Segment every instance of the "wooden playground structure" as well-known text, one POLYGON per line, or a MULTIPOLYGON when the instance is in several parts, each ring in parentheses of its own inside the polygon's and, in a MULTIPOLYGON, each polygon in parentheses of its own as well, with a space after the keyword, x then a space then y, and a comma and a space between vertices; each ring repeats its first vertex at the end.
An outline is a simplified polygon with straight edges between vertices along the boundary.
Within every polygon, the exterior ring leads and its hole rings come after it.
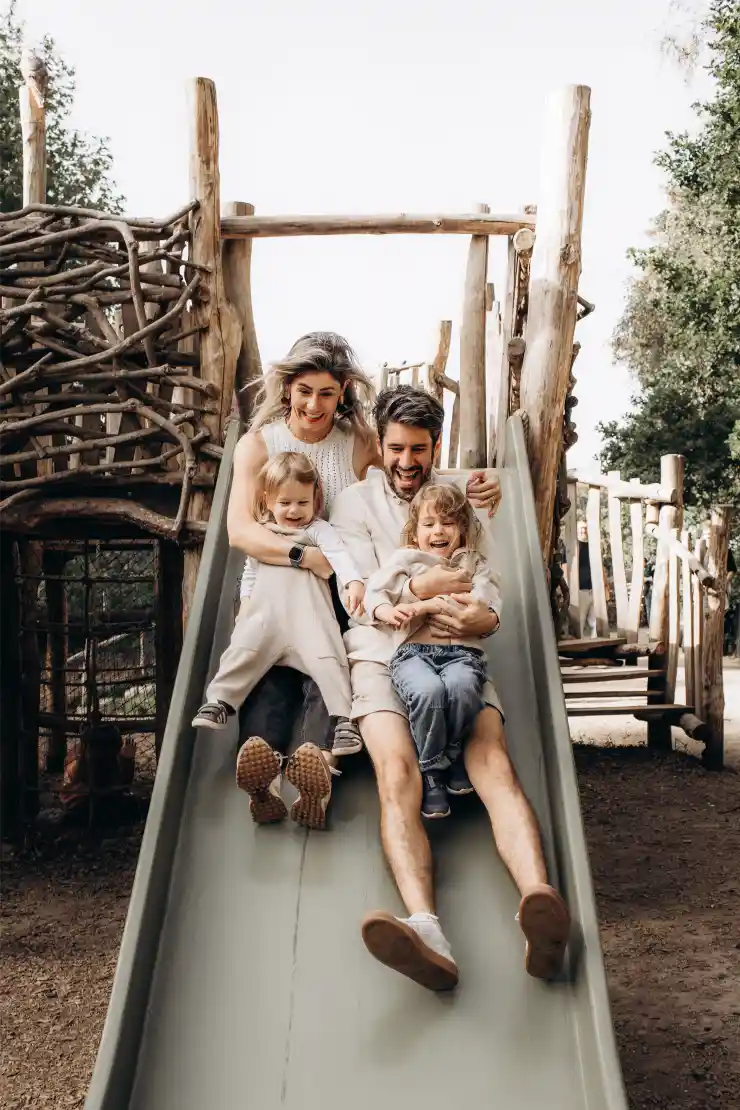
MULTIPOLYGON (((160 742, 197 574, 224 437, 236 400, 241 421, 248 421, 251 393, 243 388, 262 373, 251 295, 251 251, 254 238, 315 235, 457 234, 470 237, 460 329, 459 381, 446 375, 453 323, 443 321, 432 361, 381 370, 380 384, 392 384, 406 374, 438 396, 454 396, 445 464, 465 468, 500 464, 505 422, 517 410, 525 419, 541 549, 555 592, 565 576, 577 598, 572 539, 575 503, 564 456, 575 436, 572 420, 576 322, 594 308, 578 292, 590 110, 587 86, 566 86, 548 104, 538 204, 510 214, 492 213, 486 204, 464 214, 337 216, 261 215, 247 202, 220 203, 217 94, 212 80, 196 77, 190 84, 190 200, 166 219, 136 218, 46 203, 43 96, 30 84, 20 88, 24 144, 24 207, 0 216, 0 282, 2 341, 0 372, 0 587, 2 591, 3 809, 13 827, 34 816, 39 802, 39 730, 49 730, 46 769, 59 771, 67 746, 88 719, 113 719, 125 733, 149 728, 160 742), (147 674, 157 703, 145 720, 110 717, 101 710, 101 676, 95 662, 102 636, 145 633, 155 637, 154 659, 147 674), (101 576, 89 553, 147 544, 157 562, 149 608, 121 603, 115 611, 99 600, 101 576), (71 712, 65 678, 72 653, 72 627, 83 644, 86 719, 71 712), (506 236, 509 245, 506 283, 500 303, 488 279, 489 237, 506 236), (83 600, 73 622, 66 594, 65 568, 84 551, 83 600), (561 577, 556 556, 563 524, 570 571, 561 577)), ((590 679, 626 660, 619 677, 636 674, 638 657, 648 657, 646 701, 599 705, 599 712, 632 712, 648 720, 650 743, 669 745, 671 723, 705 741, 708 764, 722 765, 721 619, 725 585, 716 574, 727 539, 727 521, 718 514, 705 552, 682 541, 682 459, 670 455, 655 489, 600 476, 589 480, 589 519, 597 520, 600 489, 608 492, 617 619, 610 629, 602 587, 594 588, 598 640, 561 639, 569 707, 580 712, 568 685, 576 671, 590 679), (646 529, 659 540, 648 644, 637 643, 635 614, 642 581, 641 537, 646 529), (675 705, 679 594, 683 599, 688 704, 675 705), (632 590, 628 592, 615 506, 629 502, 633 549, 632 590)), ((604 582, 598 527, 591 534, 593 581, 604 582)))

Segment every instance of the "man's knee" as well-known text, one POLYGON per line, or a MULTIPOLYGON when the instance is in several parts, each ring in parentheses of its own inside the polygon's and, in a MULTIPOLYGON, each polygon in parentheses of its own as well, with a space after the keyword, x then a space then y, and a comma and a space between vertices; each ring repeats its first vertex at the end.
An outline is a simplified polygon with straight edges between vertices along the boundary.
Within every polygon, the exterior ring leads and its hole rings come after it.
POLYGON ((476 718, 470 740, 466 750, 466 762, 470 760, 481 765, 485 763, 496 770, 499 775, 514 775, 514 770, 508 752, 501 714, 498 710, 486 705, 476 718))
POLYGON ((395 713, 379 712, 363 717, 358 722, 362 736, 373 763, 381 804, 401 802, 409 798, 414 798, 420 788, 420 775, 417 756, 406 719, 395 713))

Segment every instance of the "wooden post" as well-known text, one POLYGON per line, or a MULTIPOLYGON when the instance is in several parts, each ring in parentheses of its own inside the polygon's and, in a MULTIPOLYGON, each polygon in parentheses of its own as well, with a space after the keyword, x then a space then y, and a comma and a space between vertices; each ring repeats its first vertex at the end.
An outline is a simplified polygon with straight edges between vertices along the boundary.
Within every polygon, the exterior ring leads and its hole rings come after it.
POLYGON ((20 758, 23 739, 21 713, 21 685, 20 614, 15 561, 16 538, 3 530, 0 536, 0 699, 2 706, 2 726, 0 730, 0 815, 2 838, 11 841, 18 841, 22 828, 22 796, 20 786, 20 758))
POLYGON ((724 751, 724 713, 723 662, 724 622, 729 532, 732 509, 728 506, 721 506, 712 510, 707 549, 708 570, 715 578, 715 589, 707 594, 704 634, 703 686, 706 721, 711 731, 711 738, 706 745, 703 757, 704 764, 710 769, 722 770, 724 751))
POLYGON ((567 494, 570 506, 565 518, 563 527, 565 548, 566 552, 567 579, 570 596, 568 615, 568 629, 571 636, 581 639, 582 633, 580 619, 580 597, 579 549, 577 533, 577 483, 568 481, 567 494))
MULTIPOLYGON (((486 297, 488 254, 488 236, 473 235, 470 243, 466 274, 460 340, 460 365, 459 374, 460 396, 460 466, 464 469, 485 467, 487 462, 486 429, 485 337, 486 329, 486 297)), ((489 206, 481 204, 474 207, 478 212, 489 213, 489 206)))
MULTIPOLYGON (((640 500, 630 501, 630 520, 632 543, 632 562, 631 583, 629 595, 629 608, 627 625, 625 632, 628 643, 638 643, 639 638, 640 620, 644 587, 644 539, 643 506, 640 500)), ((639 479, 632 479, 631 484, 639 484, 639 479)))
POLYGON ((500 374, 497 395, 497 406, 495 440, 496 464, 500 468, 503 464, 506 425, 509 415, 511 388, 511 363, 509 355, 509 344, 512 338, 515 318, 515 295, 517 256, 513 243, 513 238, 509 236, 508 247, 506 285, 503 318, 502 324, 500 374))
MULTIPOLYGON (((244 388, 262 375, 262 367, 253 315, 251 283, 252 238, 223 241, 222 253, 225 293, 236 312, 242 329, 241 347, 236 365, 236 378, 237 402, 242 420, 247 425, 251 413, 254 397, 254 389, 244 388)), ((225 217, 254 215, 254 206, 246 202, 230 202, 224 205, 223 213, 225 217)))
POLYGON ((460 393, 458 392, 454 397, 450 425, 448 452, 448 468, 453 469, 457 468, 458 462, 460 435, 460 393))
MULTIPOLYGON (((607 493, 610 541, 617 621, 617 637, 623 637, 629 622, 629 602, 627 588, 624 554, 621 515, 621 501, 611 490, 607 493)), ((608 477, 616 481, 621 480, 620 471, 609 471, 608 477)))
POLYGON ((46 202, 46 145, 45 98, 48 76, 43 61, 32 52, 24 51, 21 63, 21 71, 24 77, 24 84, 19 87, 19 100, 23 150, 23 205, 46 202))
POLYGON ((596 633, 598 638, 609 638, 609 627, 605 583, 605 577, 601 536, 601 490, 597 487, 590 487, 588 492, 587 509, 588 544, 591 575, 596 633))
MULTIPOLYGON (((687 560, 681 560, 682 603, 681 610, 681 626, 683 634, 683 647, 685 682, 685 699, 688 705, 694 705, 695 675, 695 664, 694 625, 692 579, 691 569, 687 560)), ((681 541, 687 549, 691 549, 689 532, 685 529, 681 536, 681 541)))
MULTIPOLYGON (((669 607, 671 554, 667 543, 660 539, 658 541, 651 599, 650 628, 650 640, 662 644, 661 652, 650 658, 655 660, 654 668, 668 671, 671 660, 670 643, 670 618, 669 607)), ((683 513, 684 458, 679 455, 666 455, 661 457, 661 485, 678 491, 678 504, 662 504, 659 511, 659 528, 665 536, 681 526, 683 513)), ((672 743, 671 726, 661 719, 648 721, 648 742, 651 747, 670 750, 672 743)), ((670 674, 648 679, 648 703, 665 703, 669 700, 670 688, 670 674)))
MULTIPOLYGON (((236 312, 227 299, 222 268, 218 114, 215 85, 210 79, 199 77, 191 81, 189 87, 191 116, 190 193, 200 204, 191 216, 192 261, 209 268, 205 288, 193 303, 192 324, 203 329, 200 334, 200 375, 203 380, 216 386, 220 396, 219 413, 202 415, 213 442, 220 445, 225 422, 230 412, 241 340, 241 326, 236 312)), ((200 546, 185 549, 183 581, 183 622, 185 628, 194 592, 201 552, 200 546)), ((211 491, 196 491, 192 496, 188 513, 188 520, 207 521, 210 511, 211 491)))
MULTIPOLYGON (((67 559, 62 551, 47 550, 43 555, 43 569, 45 577, 46 603, 49 631, 47 637, 47 658, 50 677, 51 709, 55 719, 61 722, 67 717, 65 668, 67 655, 67 600, 65 590, 65 583, 62 579, 67 559)), ((57 774, 63 771, 67 747, 67 739, 64 724, 58 723, 51 727, 46 759, 46 769, 48 773, 57 774)))
MULTIPOLYGON (((706 720, 703 677, 705 615, 705 595, 697 574, 692 574, 693 623, 694 671, 693 703, 696 715, 702 720, 706 720)), ((698 534, 694 547, 694 553, 700 563, 704 564, 706 557, 706 546, 702 536, 698 534)))
POLYGON ((529 451, 536 503, 537 519, 543 557, 548 561, 563 431, 564 407, 572 360, 578 285, 581 268, 581 237, 590 115, 590 88, 577 84, 562 89, 549 100, 542 158, 536 232, 531 264, 528 320, 521 389, 521 406, 529 418, 529 451))
POLYGON ((428 366, 428 390, 442 404, 444 395, 443 378, 445 374, 451 345, 452 325, 452 320, 443 320, 439 322, 436 352, 432 361, 428 366))

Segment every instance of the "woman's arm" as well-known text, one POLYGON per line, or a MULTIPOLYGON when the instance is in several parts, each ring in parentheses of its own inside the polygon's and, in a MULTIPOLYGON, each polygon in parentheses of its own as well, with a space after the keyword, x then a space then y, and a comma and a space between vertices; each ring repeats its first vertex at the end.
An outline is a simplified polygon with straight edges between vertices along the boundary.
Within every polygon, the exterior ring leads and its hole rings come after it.
POLYGON ((353 469, 358 480, 362 480, 366 477, 367 471, 371 466, 382 467, 382 457, 380 453, 377 436, 373 430, 366 426, 365 428, 356 432, 353 453, 353 469))
MULTIPOLYGON (((234 454, 232 481, 227 516, 227 527, 230 545, 263 563, 285 566, 290 565, 288 553, 293 545, 289 539, 276 534, 259 523, 254 514, 258 475, 269 458, 264 440, 259 432, 248 432, 237 443, 234 454)), ((327 579, 332 573, 331 566, 318 548, 306 548, 302 566, 327 579)))

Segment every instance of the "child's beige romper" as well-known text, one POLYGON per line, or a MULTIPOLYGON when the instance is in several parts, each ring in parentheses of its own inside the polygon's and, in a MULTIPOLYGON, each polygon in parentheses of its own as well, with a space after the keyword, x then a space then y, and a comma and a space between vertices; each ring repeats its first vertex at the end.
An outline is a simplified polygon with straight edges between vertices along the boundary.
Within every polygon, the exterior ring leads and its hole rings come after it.
MULTIPOLYGON (((290 666, 308 675, 316 682, 330 716, 349 717, 351 703, 348 662, 340 630, 335 615, 328 583, 309 571, 291 567, 260 564, 251 596, 242 604, 229 646, 222 655, 217 673, 206 691, 207 702, 223 701, 237 710, 260 679, 275 665, 290 666)), ((272 530, 295 539, 295 544, 314 545, 305 532, 279 528, 273 524, 272 530)))

